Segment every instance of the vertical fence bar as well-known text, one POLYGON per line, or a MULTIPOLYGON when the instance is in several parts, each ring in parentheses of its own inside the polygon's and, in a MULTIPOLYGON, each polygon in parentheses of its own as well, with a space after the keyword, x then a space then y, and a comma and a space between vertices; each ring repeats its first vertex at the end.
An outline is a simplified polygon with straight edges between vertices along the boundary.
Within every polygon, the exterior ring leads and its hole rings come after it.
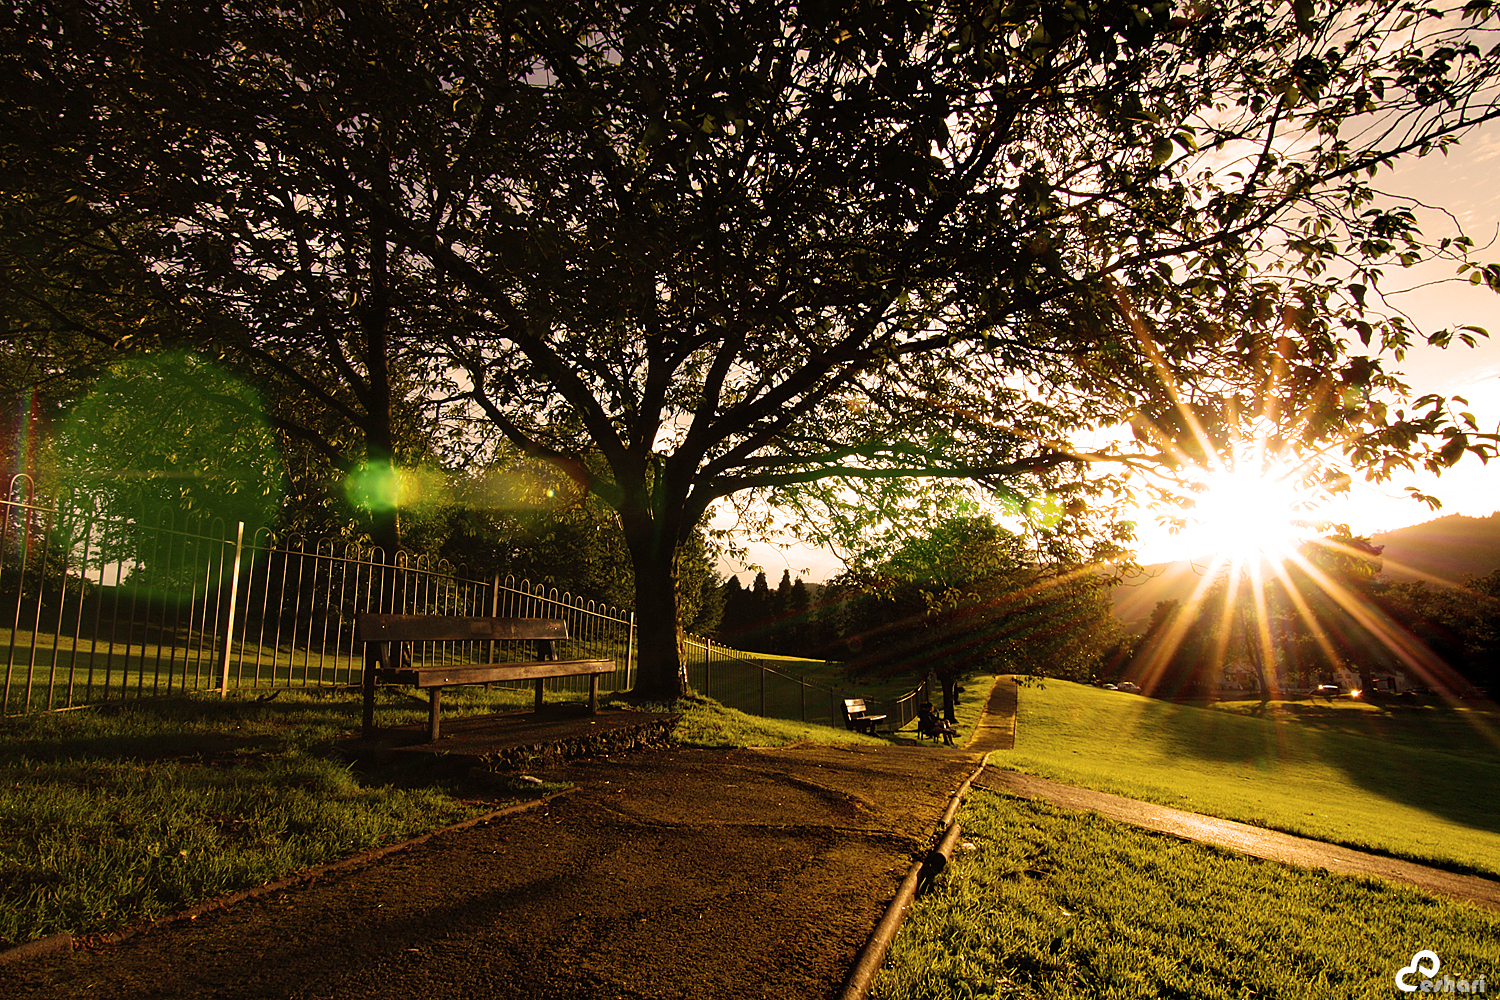
POLYGON ((237 603, 240 572, 240 562, 243 551, 243 536, 245 525, 244 521, 238 521, 237 528, 227 608, 221 632, 220 671, 220 698, 227 697, 229 677, 229 665, 237 603))

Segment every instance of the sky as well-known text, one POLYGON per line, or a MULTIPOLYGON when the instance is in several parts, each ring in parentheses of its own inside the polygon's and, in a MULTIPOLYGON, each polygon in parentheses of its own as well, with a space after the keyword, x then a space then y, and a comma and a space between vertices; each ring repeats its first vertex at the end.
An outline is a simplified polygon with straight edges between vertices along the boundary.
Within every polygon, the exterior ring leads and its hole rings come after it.
MULTIPOLYGON (((1460 344, 1443 349, 1420 345, 1399 362, 1386 361, 1386 369, 1402 372, 1415 395, 1435 393, 1464 397, 1482 432, 1500 432, 1500 296, 1486 288, 1452 280, 1454 264, 1443 262, 1409 269, 1389 268, 1384 282, 1388 306, 1406 314, 1421 331, 1466 325, 1485 327, 1492 335, 1473 350, 1460 344)), ((1456 150, 1405 162, 1376 180, 1387 193, 1410 201, 1427 236, 1456 235, 1454 220, 1477 245, 1472 257, 1481 262, 1500 262, 1500 124, 1493 123, 1467 136, 1456 150)), ((1439 477, 1425 472, 1404 474, 1379 485, 1356 481, 1347 496, 1316 511, 1318 517, 1349 526, 1357 534, 1368 535, 1455 514, 1485 517, 1499 509, 1500 460, 1487 467, 1472 456, 1467 456, 1439 477), (1442 507, 1436 511, 1408 497, 1408 485, 1441 499, 1442 507)), ((823 582, 843 568, 835 554, 798 545, 785 548, 752 543, 748 561, 764 569, 773 588, 785 569, 809 582, 823 582)), ((1206 537, 1190 531, 1176 536, 1152 523, 1150 512, 1141 512, 1138 536, 1140 561, 1147 564, 1204 555, 1213 545, 1206 537)), ((753 578, 743 564, 721 560, 720 572, 739 573, 745 585, 753 578)))

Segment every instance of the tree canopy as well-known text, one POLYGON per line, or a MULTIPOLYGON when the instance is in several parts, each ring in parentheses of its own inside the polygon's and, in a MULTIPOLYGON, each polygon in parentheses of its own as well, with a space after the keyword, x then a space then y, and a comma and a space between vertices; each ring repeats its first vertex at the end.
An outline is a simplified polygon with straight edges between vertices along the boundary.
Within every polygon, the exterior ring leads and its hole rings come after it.
MULTIPOLYGON (((302 393, 278 425, 345 462, 352 451, 399 463, 401 421, 419 412, 447 419, 449 455, 474 457, 498 442, 556 464, 616 511, 634 567, 643 692, 671 696, 684 684, 677 644, 677 553, 716 502, 765 500, 800 518, 814 541, 850 540, 933 507, 932 483, 974 483, 1078 539, 1074 555, 1106 555, 1127 538, 1107 517, 1122 488, 1099 464, 1197 461, 1249 434, 1280 448, 1320 450, 1379 476, 1416 461, 1442 468, 1486 443, 1434 397, 1397 407, 1404 387, 1384 366, 1418 336, 1378 307, 1382 270, 1443 253, 1464 261, 1468 240, 1425 241, 1410 210, 1377 199, 1373 179, 1395 157, 1439 151, 1497 112, 1493 10, 1485 0, 1448 8, 1391 0, 1225 4, 803 2, 708 0, 694 4, 448 0, 289 5, 242 0, 190 5, 21 0, 6 14, 0 70, 5 198, 31 216, 73 205, 90 254, 172 315, 153 327, 302 393), (1101 428, 1133 425, 1142 446, 1100 443, 1101 428), (318 422, 337 416, 355 435, 332 440, 318 422)), ((82 324, 68 263, 32 276, 70 293, 30 295, 55 307, 36 326, 82 324)), ((1433 331, 1437 344, 1474 333, 1433 331)))

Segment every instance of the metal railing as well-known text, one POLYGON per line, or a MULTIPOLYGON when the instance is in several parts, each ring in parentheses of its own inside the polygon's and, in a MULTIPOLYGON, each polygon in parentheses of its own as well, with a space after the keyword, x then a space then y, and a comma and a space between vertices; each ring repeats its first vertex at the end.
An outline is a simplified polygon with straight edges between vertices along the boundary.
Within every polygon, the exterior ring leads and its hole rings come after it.
POLYGON ((700 636, 687 636, 684 645, 684 663, 690 686, 699 693, 731 708, 759 716, 843 725, 842 706, 838 692, 833 688, 791 673, 785 661, 772 661, 718 644, 700 636))
MULTIPOLYGON (((30 478, 17 475, 0 503, 0 639, 6 642, 0 713, 55 709, 184 691, 358 685, 363 673, 363 652, 352 636, 357 612, 559 617, 569 621, 571 656, 615 659, 617 670, 600 678, 605 691, 629 689, 635 665, 633 616, 613 607, 506 578, 472 579, 460 567, 342 542, 306 542, 261 531, 246 539, 243 526, 190 517, 111 517, 39 503, 30 478)), ((503 643, 422 644, 410 654, 419 661, 507 659, 523 654, 503 643)), ((586 678, 547 680, 548 687, 584 690, 586 678)))

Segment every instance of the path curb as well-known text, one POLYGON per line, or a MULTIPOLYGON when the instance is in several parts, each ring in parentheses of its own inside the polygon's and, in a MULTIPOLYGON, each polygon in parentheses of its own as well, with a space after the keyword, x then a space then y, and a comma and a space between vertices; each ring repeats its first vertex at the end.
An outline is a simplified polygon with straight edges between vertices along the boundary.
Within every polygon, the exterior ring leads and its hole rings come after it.
POLYGON ((940 821, 944 831, 936 846, 923 857, 913 862, 882 918, 857 956, 839 1000, 865 1000, 895 937, 920 888, 946 868, 962 830, 955 817, 974 781, 988 765, 989 754, 987 752, 975 770, 960 786, 951 799, 940 821))
POLYGON ((60 934, 34 940, 0 952, 0 966, 46 955, 65 950, 71 950, 74 944, 74 936, 70 933, 65 932, 60 934))

